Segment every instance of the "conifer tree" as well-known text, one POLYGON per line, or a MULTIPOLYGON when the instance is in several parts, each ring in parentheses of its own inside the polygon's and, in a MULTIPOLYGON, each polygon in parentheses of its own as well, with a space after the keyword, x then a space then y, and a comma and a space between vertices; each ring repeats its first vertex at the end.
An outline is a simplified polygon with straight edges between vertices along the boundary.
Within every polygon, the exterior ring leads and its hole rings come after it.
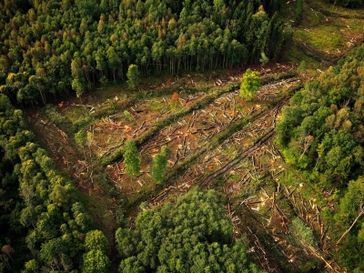
POLYGON ((156 155, 153 159, 152 166, 151 170, 152 176, 157 183, 161 183, 162 182, 164 178, 170 152, 169 148, 167 146, 163 146, 160 151, 160 153, 156 155))
POLYGON ((127 174, 134 177, 138 175, 139 175, 140 171, 141 159, 139 152, 134 141, 128 141, 125 143, 124 150, 124 155, 123 153, 124 159, 125 169, 127 174))
POLYGON ((134 89, 137 87, 140 81, 140 75, 139 70, 137 65, 133 64, 132 64, 128 67, 127 76, 127 81, 129 88, 134 89))

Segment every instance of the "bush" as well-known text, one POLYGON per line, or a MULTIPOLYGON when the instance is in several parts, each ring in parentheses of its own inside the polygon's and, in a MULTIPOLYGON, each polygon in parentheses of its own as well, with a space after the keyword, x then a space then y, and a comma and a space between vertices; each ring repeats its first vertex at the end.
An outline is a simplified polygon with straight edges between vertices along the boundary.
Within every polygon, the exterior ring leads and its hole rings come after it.
POLYGON ((261 85, 260 77, 258 72, 253 71, 249 69, 248 68, 244 74, 243 74, 240 87, 240 97, 247 100, 252 100, 257 92, 261 85))

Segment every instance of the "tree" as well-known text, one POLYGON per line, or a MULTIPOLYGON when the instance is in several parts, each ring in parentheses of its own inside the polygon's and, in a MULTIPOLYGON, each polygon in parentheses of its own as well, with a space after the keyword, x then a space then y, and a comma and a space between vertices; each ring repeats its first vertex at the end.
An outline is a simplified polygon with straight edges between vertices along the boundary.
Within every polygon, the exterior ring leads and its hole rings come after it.
POLYGON ((170 151, 168 147, 167 146, 163 146, 160 151, 160 153, 156 155, 153 159, 152 163, 151 172, 152 176, 157 183, 161 183, 163 181, 165 173, 167 166, 168 160, 170 153, 170 151))
POLYGON ((99 250, 103 252, 106 252, 107 248, 107 239, 103 233, 99 230, 92 230, 87 233, 85 239, 85 246, 86 250, 90 251, 91 250, 99 250))
POLYGON ((108 258, 102 251, 98 250, 92 250, 84 254, 83 258, 82 273, 107 273, 109 272, 110 262, 108 258))
POLYGON ((140 74, 138 68, 138 66, 134 64, 130 64, 132 65, 129 65, 127 73, 127 81, 129 88, 134 89, 137 87, 140 81, 140 74))
POLYGON ((303 6, 304 0, 298 0, 296 1, 295 12, 295 20, 297 24, 302 20, 303 12, 303 6))
POLYGON ((123 153, 124 159, 125 169, 128 175, 132 176, 136 177, 135 176, 139 175, 141 162, 141 158, 138 150, 134 141, 128 141, 125 143, 124 150, 124 155, 123 153))
POLYGON ((362 175, 364 171, 364 150, 363 145, 364 129, 362 125, 363 115, 363 92, 364 82, 356 80, 364 76, 364 46, 361 46, 339 61, 337 65, 328 69, 317 78, 306 83, 304 88, 297 92, 283 111, 282 116, 277 126, 277 141, 286 162, 292 165, 301 178, 297 181, 305 179, 305 183, 310 183, 309 187, 304 187, 300 190, 311 199, 316 199, 322 205, 325 224, 328 228, 328 236, 335 239, 337 244, 337 250, 335 256, 339 262, 353 272, 362 270, 364 266, 361 258, 364 254, 358 249, 364 249, 364 242, 360 240, 364 214, 364 192, 362 175))
POLYGON ((137 217, 135 226, 132 230, 118 229, 115 236, 122 259, 119 269, 121 273, 162 272, 209 272, 213 273, 232 272, 260 273, 257 267, 248 259, 247 248, 243 242, 233 240, 233 227, 224 210, 222 201, 215 191, 205 192, 196 188, 178 199, 176 203, 167 205, 158 209, 142 211, 137 217))
POLYGON ((255 72, 249 69, 247 69, 245 73, 243 75, 241 80, 240 89, 240 96, 245 99, 249 100, 253 99, 261 84, 260 81, 260 77, 258 72, 255 72))
POLYGON ((77 98, 80 98, 84 93, 86 89, 85 83, 79 79, 77 78, 72 80, 72 89, 76 91, 76 94, 77 98))
POLYGON ((112 69, 113 73, 113 79, 115 82, 116 78, 116 71, 117 69, 120 65, 121 61, 119 57, 116 52, 115 53, 114 47, 110 46, 108 50, 107 51, 107 56, 110 69, 112 69))

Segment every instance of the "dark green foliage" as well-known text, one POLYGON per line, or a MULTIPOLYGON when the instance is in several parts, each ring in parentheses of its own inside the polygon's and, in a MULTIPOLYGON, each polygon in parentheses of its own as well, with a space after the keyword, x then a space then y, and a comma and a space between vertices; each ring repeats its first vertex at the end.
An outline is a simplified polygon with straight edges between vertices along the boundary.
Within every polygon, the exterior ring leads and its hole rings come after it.
POLYGON ((262 56, 272 59, 277 57, 286 37, 284 24, 278 17, 276 11, 280 8, 281 0, 267 1, 252 0, 240 1, 209 1, 205 0, 191 1, 150 0, 146 1, 136 1, 78 0, 74 3, 69 0, 48 3, 44 1, 25 1, 27 9, 23 10, 23 6, 14 4, 14 0, 0 2, 2 13, 0 20, 2 45, 0 49, 0 82, 1 90, 18 102, 30 104, 46 101, 49 96, 67 94, 72 88, 79 97, 97 83, 112 79, 124 79, 130 64, 136 64, 141 74, 147 74, 164 71, 174 74, 188 70, 201 70, 234 66, 257 61, 262 56))
POLYGON ((221 200, 214 191, 202 192, 195 189, 178 199, 177 204, 166 205, 160 209, 143 211, 138 215, 135 228, 131 230, 125 229, 118 229, 116 233, 116 239, 119 251, 122 258, 119 270, 124 273, 137 272, 214 272, 218 273, 229 272, 260 272, 255 265, 249 262, 246 246, 240 241, 233 241, 233 227, 226 215, 221 200))
MULTIPOLYGON (((39 272, 57 270, 62 272, 80 268, 82 254, 85 250, 83 245, 85 234, 90 228, 90 220, 82 206, 76 199, 73 194, 75 190, 73 183, 57 172, 52 161, 44 150, 34 143, 34 136, 26 130, 21 110, 14 109, 6 96, 1 93, 0 98, 0 167, 3 196, 9 200, 5 203, 1 202, 1 234, 5 236, 1 240, 2 245, 6 243, 14 247, 15 260, 24 263, 24 259, 32 259, 25 264, 25 272, 39 272), (23 239, 23 244, 27 246, 29 253, 25 252, 21 247, 12 243, 23 239)), ((15 266, 21 267, 21 264, 15 266)))
MULTIPOLYGON (((359 211, 364 199, 364 193, 361 187, 364 181, 358 177, 364 173, 364 80, 364 44, 339 62, 337 66, 330 68, 316 79, 306 84, 305 88, 294 95, 289 106, 284 109, 281 119, 277 126, 277 141, 287 162, 303 173, 319 196, 320 202, 335 205, 333 209, 325 208, 324 213, 331 237, 337 239, 351 225, 359 211), (357 182, 348 182, 351 180, 357 180, 357 182)), ((341 263, 351 270, 363 270, 362 255, 363 243, 360 238, 362 219, 339 245, 337 253, 341 263)))
POLYGON ((162 182, 164 178, 170 152, 169 148, 167 146, 163 146, 161 149, 160 153, 156 155, 153 159, 152 163, 151 172, 152 176, 157 183, 161 183, 162 182))
POLYGON ((141 157, 135 142, 133 141, 127 141, 124 146, 124 153, 123 153, 125 168, 127 174, 131 176, 135 176, 139 175, 141 162, 141 157))
POLYGON ((303 12, 303 8, 304 0, 296 0, 295 13, 295 19, 296 23, 298 23, 302 20, 303 12))

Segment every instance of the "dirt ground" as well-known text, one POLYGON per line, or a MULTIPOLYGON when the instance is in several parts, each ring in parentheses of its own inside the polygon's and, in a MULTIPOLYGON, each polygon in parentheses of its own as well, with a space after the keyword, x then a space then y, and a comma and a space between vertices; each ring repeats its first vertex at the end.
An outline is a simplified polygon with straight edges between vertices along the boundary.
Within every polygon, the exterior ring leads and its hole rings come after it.
MULTIPOLYGON (((149 172, 149 167, 153 156, 158 153, 163 145, 168 146, 171 151, 171 155, 169 161, 169 168, 172 169, 189 155, 193 153, 202 146, 206 145, 211 138, 236 121, 248 115, 253 112, 267 108, 271 103, 275 99, 280 95, 280 91, 283 86, 288 87, 297 83, 296 80, 286 80, 263 86, 259 91, 255 100, 251 102, 247 102, 239 98, 237 91, 225 94, 204 108, 194 112, 179 120, 175 123, 162 129, 157 135, 146 143, 141 147, 142 163, 142 174, 134 181, 125 174, 123 162, 119 162, 114 164, 107 169, 111 180, 127 195, 135 195, 141 190, 149 190, 154 188, 154 183, 149 172)), ((229 138, 227 144, 231 149, 235 149, 239 146, 250 146, 249 139, 260 135, 256 133, 269 123, 269 119, 266 118, 273 114, 270 112, 256 122, 257 127, 256 131, 252 131, 248 134, 249 130, 243 130, 244 135, 237 133, 235 147, 229 138)), ((181 181, 188 181, 192 180, 183 176, 181 181)), ((204 168, 210 168, 209 164, 203 162, 204 168)), ((221 163, 227 158, 221 158, 221 163)), ((215 160, 218 160, 214 154, 215 160)))

